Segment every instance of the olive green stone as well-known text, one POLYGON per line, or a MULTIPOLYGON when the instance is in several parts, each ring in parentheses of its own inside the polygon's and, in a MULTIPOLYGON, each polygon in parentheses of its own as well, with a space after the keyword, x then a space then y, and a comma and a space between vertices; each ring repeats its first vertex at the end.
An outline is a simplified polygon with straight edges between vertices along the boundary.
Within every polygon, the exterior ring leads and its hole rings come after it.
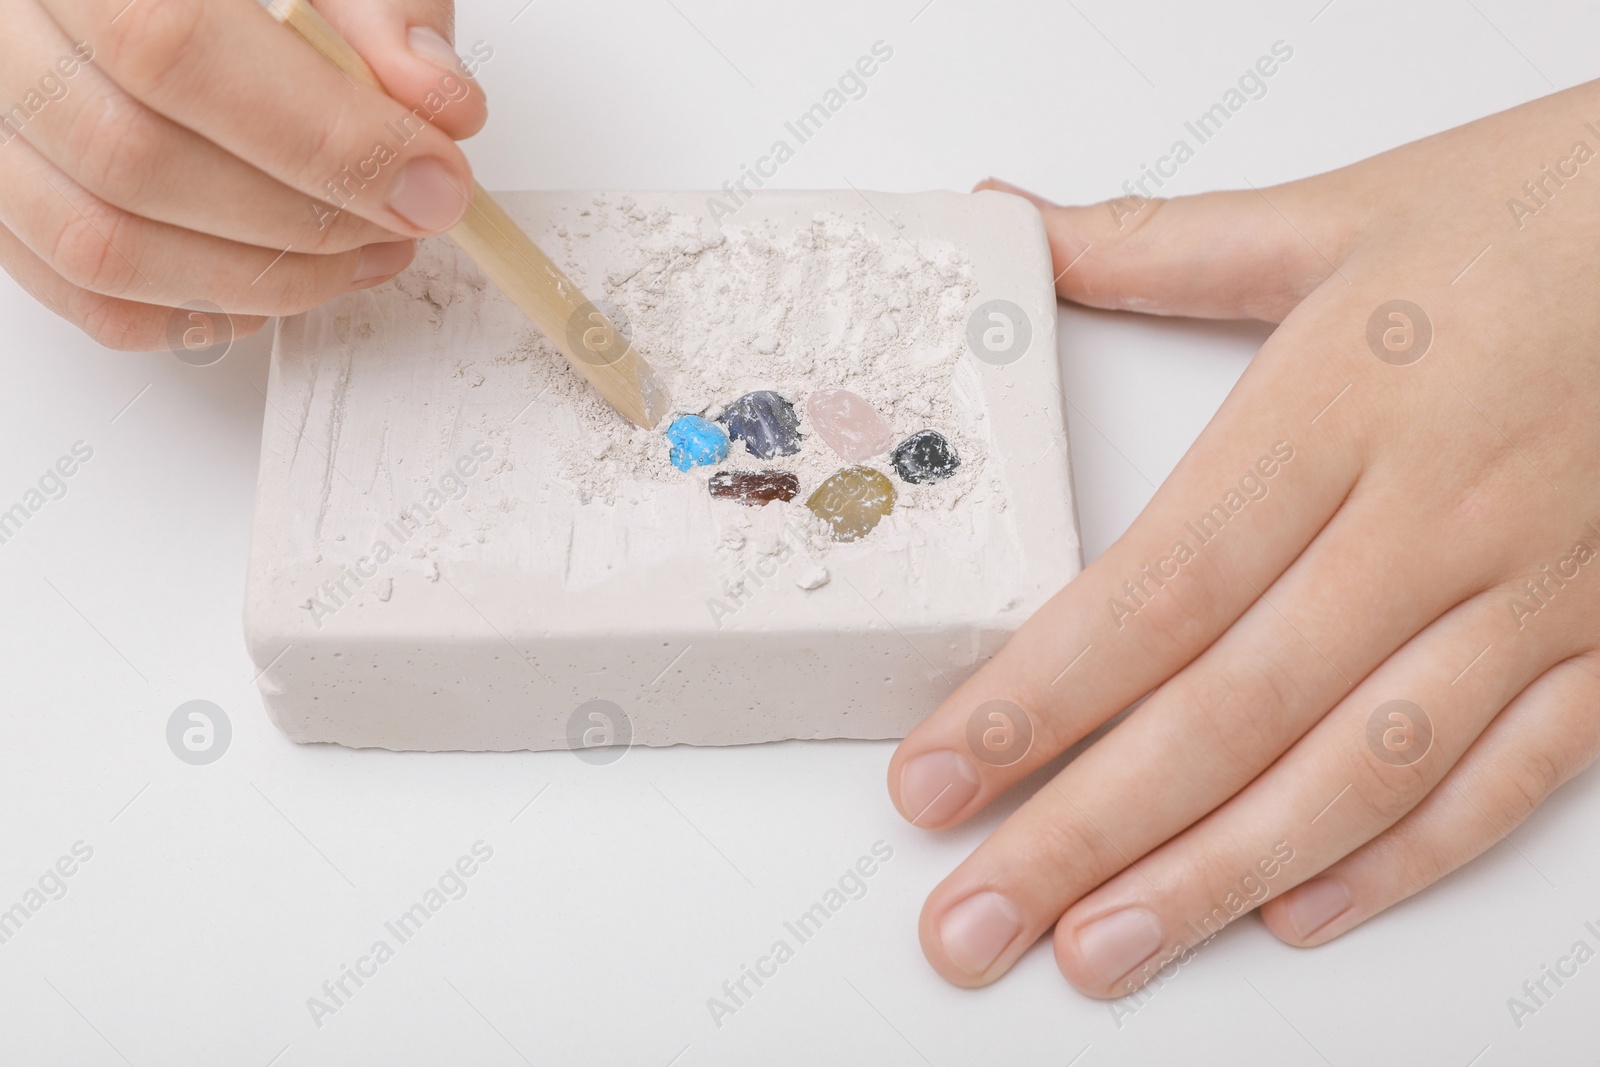
POLYGON ((805 506, 830 526, 832 540, 847 542, 856 540, 869 534, 884 516, 892 512, 896 497, 894 486, 885 474, 867 466, 852 466, 838 471, 823 482, 807 499, 805 506))

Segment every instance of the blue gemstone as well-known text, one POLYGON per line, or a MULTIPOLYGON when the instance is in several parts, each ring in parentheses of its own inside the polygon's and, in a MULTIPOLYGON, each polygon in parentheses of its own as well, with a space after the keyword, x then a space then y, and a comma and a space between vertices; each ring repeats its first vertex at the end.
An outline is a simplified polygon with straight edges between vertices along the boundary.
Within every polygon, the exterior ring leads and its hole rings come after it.
POLYGON ((924 430, 912 435, 895 448, 891 454, 891 462, 902 479, 912 484, 933 484, 950 477, 960 465, 960 458, 944 436, 934 430, 924 430))
POLYGON ((719 416, 718 421, 726 426, 730 437, 742 441, 750 454, 760 459, 768 459, 781 455, 790 455, 799 451, 802 437, 798 428, 798 419, 792 404, 774 391, 762 390, 744 395, 735 401, 719 416))
POLYGON ((730 447, 728 434, 719 426, 699 416, 685 415, 674 420, 667 429, 666 436, 670 446, 670 461, 679 471, 689 471, 693 466, 711 465, 727 457, 730 447))

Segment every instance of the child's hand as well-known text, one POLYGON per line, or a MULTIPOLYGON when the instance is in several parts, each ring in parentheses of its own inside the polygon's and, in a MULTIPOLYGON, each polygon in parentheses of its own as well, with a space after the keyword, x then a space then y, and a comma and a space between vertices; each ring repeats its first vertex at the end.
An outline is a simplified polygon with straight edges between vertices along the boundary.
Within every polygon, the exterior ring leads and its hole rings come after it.
POLYGON ((170 307, 203 301, 233 314, 236 334, 254 331, 268 315, 294 313, 387 279, 410 263, 416 238, 447 230, 464 213, 472 185, 468 163, 451 139, 472 135, 486 119, 482 93, 452 57, 450 0, 326 0, 320 9, 371 65, 390 95, 356 85, 257 4, 232 0, 15 0, 0 50, 0 264, 36 297, 105 345, 141 351, 166 346, 170 307))
POLYGON ((1207 429, 1126 535, 1054 599, 898 748, 887 775, 897 808, 919 827, 946 827, 964 820, 1144 694, 1150 698, 1034 795, 928 897, 919 927, 926 958, 952 983, 991 983, 1053 924, 1057 964, 1075 987, 1097 996, 1122 996, 1187 947, 1259 904, 1269 929, 1291 945, 1319 945, 1386 909, 1494 845, 1600 750, 1600 82, 1418 142, 1329 175, 1262 190, 1068 209, 1041 202, 1064 297, 1090 305, 1165 314, 1283 321, 1207 429))

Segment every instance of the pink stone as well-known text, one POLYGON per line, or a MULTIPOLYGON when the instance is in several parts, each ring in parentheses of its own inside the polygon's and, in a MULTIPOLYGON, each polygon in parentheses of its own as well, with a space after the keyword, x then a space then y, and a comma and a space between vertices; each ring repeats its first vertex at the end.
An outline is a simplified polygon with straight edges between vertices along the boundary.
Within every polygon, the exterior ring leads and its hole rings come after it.
POLYGON ((887 422, 871 403, 854 393, 839 387, 812 392, 806 402, 807 412, 814 431, 846 462, 857 463, 888 450, 894 443, 893 434, 887 422))

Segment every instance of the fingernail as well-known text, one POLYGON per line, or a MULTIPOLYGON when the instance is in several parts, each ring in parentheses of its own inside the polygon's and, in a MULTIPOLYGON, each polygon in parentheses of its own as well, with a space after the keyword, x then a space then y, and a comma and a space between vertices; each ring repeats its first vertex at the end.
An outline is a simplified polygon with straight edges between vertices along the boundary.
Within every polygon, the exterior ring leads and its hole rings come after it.
POLYGON ((1301 938, 1307 937, 1327 924, 1349 907, 1351 900, 1349 890, 1342 881, 1334 878, 1319 878, 1299 887, 1286 900, 1284 909, 1291 926, 1301 938))
POLYGON ((993 177, 991 177, 981 184, 989 188, 1019 196, 1029 200, 1038 206, 1049 207, 1055 206, 1053 202, 1039 195, 1006 181, 993 177))
POLYGON ((978 791, 979 781, 977 772, 969 760, 954 751, 940 750, 921 755, 908 762, 902 770, 900 796, 902 807, 914 825, 940 826, 967 804, 978 791))
POLYGON ((444 231, 450 229, 465 215, 469 201, 465 187, 439 159, 421 158, 408 163, 390 190, 388 204, 393 211, 418 228, 430 231, 444 231))
POLYGON ((396 274, 407 266, 414 253, 414 242, 408 240, 373 244, 362 247, 351 283, 353 287, 365 287, 396 274))
POLYGON ((1005 896, 986 890, 950 908, 940 923, 940 940, 946 954, 957 967, 974 976, 982 974, 990 967, 1021 930, 1022 924, 1019 911, 1005 896))
POLYGON ((466 72, 462 58, 445 38, 432 28, 421 26, 412 26, 408 32, 408 44, 415 55, 444 70, 466 77, 471 77, 466 72))
POLYGON ((1133 907, 1121 910, 1096 920, 1079 931, 1076 942, 1086 962, 1110 985, 1158 951, 1164 942, 1164 932, 1160 921, 1155 914, 1144 908, 1133 907))

